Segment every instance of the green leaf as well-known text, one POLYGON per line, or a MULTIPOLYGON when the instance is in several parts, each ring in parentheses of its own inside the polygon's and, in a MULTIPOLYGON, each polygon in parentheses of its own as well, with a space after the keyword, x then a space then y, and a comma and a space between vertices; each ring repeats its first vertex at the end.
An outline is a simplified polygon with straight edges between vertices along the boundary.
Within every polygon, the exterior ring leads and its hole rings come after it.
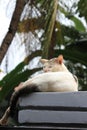
POLYGON ((6 75, 6 76, 3 80, 3 82, 1 80, 0 85, 1 87, 2 85, 2 90, 0 92, 0 103, 9 93, 10 92, 14 89, 12 88, 16 87, 20 82, 23 82, 29 78, 32 74, 42 69, 40 68, 36 68, 31 70, 27 69, 22 72, 21 70, 20 74, 18 70, 18 72, 16 71, 15 70, 17 69, 14 69, 14 75, 10 78, 9 77, 10 74, 11 76, 13 71, 12 72, 11 71, 9 75, 6 75), (4 82, 4 85, 3 83, 4 82))
POLYGON ((81 20, 74 16, 70 16, 72 17, 70 19, 74 22, 75 26, 76 29, 81 32, 86 32, 86 30, 82 22, 81 21, 81 20))
POLYGON ((73 63, 80 63, 86 66, 87 66, 87 53, 85 53, 85 56, 83 52, 80 52, 76 50, 68 49, 64 49, 66 50, 56 50, 55 53, 56 51, 55 56, 58 56, 59 54, 63 54, 65 59, 67 59, 73 61, 73 63))
POLYGON ((69 13, 71 12, 66 11, 64 8, 59 5, 59 9, 65 16, 66 17, 70 19, 74 22, 75 26, 75 27, 78 31, 85 32, 86 32, 86 29, 81 20, 75 16, 71 14, 69 13))

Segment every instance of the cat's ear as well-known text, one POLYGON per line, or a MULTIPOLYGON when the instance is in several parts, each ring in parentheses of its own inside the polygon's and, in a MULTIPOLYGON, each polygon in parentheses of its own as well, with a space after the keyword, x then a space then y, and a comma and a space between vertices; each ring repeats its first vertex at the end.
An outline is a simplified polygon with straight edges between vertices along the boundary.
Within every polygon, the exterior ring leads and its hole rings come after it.
POLYGON ((63 55, 59 55, 56 59, 57 64, 58 63, 61 64, 63 63, 63 55))
POLYGON ((40 59, 40 62, 43 64, 49 61, 46 59, 40 59))

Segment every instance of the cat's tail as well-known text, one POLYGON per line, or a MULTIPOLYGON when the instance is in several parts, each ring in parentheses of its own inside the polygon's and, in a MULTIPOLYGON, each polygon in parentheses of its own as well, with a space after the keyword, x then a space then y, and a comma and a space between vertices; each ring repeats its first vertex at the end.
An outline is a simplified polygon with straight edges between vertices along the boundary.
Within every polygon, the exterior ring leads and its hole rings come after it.
POLYGON ((5 112, 3 116, 0 120, 0 124, 2 125, 6 125, 8 121, 8 119, 10 116, 13 117, 15 113, 16 109, 16 105, 19 98, 21 96, 35 92, 38 92, 39 90, 37 85, 33 84, 31 85, 30 85, 23 87, 17 91, 14 91, 11 97, 10 101, 10 105, 6 111, 5 112))
POLYGON ((18 100, 20 96, 26 95, 34 92, 38 92, 39 90, 37 85, 33 84, 26 86, 17 91, 14 91, 11 97, 10 104, 10 116, 13 117, 16 109, 16 105, 18 100))

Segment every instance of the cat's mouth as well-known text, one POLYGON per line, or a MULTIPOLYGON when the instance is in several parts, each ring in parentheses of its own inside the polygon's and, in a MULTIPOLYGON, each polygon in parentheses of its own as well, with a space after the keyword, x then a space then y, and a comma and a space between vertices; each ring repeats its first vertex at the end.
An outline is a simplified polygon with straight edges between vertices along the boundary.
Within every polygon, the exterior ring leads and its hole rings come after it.
POLYGON ((47 73, 48 72, 52 72, 50 70, 46 70, 43 72, 47 73))

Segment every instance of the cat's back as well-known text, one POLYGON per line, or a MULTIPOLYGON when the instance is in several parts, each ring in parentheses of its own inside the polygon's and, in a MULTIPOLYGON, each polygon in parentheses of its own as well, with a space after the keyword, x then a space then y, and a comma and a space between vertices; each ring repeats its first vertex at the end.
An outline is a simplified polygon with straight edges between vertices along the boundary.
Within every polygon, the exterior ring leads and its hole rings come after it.
POLYGON ((44 73, 39 75, 35 78, 34 77, 33 83, 37 84, 39 87, 41 91, 77 91, 78 89, 78 84, 75 79, 73 75, 69 72, 46 72, 48 73, 44 73))
POLYGON ((34 79, 43 80, 47 81, 48 79, 51 83, 52 80, 52 82, 55 81, 53 82, 58 81, 71 80, 73 80, 75 81, 73 74, 67 71, 66 72, 64 71, 65 72, 61 71, 59 72, 52 72, 42 73, 38 75, 35 77, 34 78, 34 79))

